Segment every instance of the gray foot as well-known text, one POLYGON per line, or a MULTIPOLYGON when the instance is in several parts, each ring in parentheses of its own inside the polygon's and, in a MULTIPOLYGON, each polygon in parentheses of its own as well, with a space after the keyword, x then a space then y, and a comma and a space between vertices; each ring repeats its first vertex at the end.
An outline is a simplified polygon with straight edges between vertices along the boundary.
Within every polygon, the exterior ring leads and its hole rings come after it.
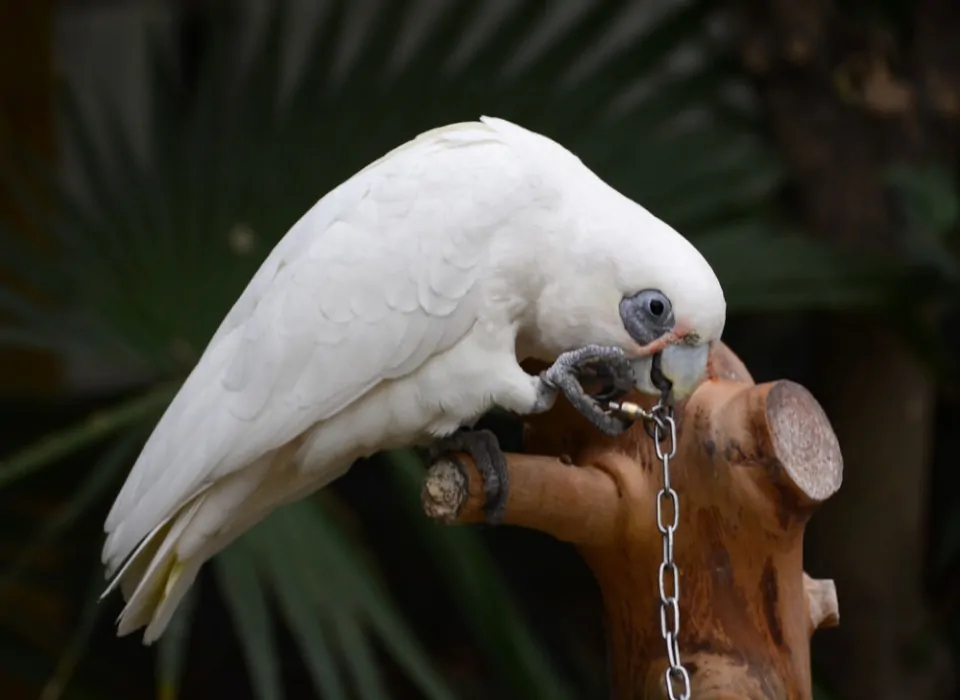
POLYGON ((501 522, 505 511, 509 485, 506 458, 494 433, 488 430, 475 430, 463 429, 448 437, 442 439, 433 444, 428 452, 434 459, 443 453, 459 451, 468 453, 473 459, 482 477, 485 497, 484 509, 488 523, 495 525, 501 522))
POLYGON ((627 429, 631 423, 609 414, 603 408, 609 400, 621 396, 633 388, 635 381, 631 363, 620 348, 590 345, 561 355, 554 364, 539 376, 548 387, 561 391, 576 409, 604 434, 611 436, 619 435, 627 429), (581 378, 600 378, 605 380, 606 385, 603 392, 596 398, 586 394, 580 383, 581 378))

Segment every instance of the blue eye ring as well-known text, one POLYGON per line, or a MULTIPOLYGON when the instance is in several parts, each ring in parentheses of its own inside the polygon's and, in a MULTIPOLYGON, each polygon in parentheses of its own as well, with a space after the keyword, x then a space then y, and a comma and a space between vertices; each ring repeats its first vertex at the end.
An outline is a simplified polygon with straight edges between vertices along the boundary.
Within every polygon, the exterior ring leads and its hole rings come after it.
POLYGON ((655 289, 646 289, 624 298, 620 302, 620 315, 626 330, 635 341, 643 345, 652 342, 674 327, 675 321, 672 305, 668 297, 660 291, 655 289))

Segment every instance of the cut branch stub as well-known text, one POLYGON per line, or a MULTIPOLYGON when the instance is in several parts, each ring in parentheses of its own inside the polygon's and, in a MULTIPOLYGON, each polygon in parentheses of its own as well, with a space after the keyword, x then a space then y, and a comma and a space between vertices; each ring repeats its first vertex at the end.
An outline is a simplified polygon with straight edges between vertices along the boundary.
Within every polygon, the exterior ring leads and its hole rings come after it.
MULTIPOLYGON (((671 468, 672 482, 680 496, 680 515, 674 554, 680 570, 681 656, 691 675, 693 697, 702 700, 725 698, 811 698, 809 636, 815 628, 838 624, 836 592, 831 581, 814 581, 802 569, 803 528, 817 505, 838 490, 842 476, 842 460, 833 431, 815 399, 802 386, 786 381, 755 385, 740 360, 720 343, 713 351, 707 377, 686 403, 677 407, 678 451, 671 468)), ((510 488, 503 522, 537 529, 574 544, 595 574, 603 595, 615 698, 665 697, 662 677, 667 658, 659 629, 657 575, 663 549, 654 510, 662 478, 651 440, 639 423, 617 438, 603 436, 563 401, 547 414, 528 420, 524 454, 509 454, 510 488)), ((429 469, 423 490, 423 507, 430 516, 447 523, 483 522, 483 483, 468 455, 447 455, 429 469)), ((649 407, 652 401, 635 395, 629 399, 649 407)))

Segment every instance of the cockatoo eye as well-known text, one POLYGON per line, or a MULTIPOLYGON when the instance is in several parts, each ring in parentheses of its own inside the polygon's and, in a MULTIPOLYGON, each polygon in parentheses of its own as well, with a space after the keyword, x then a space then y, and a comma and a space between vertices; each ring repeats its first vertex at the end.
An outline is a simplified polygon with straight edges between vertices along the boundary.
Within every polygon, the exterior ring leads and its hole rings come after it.
POLYGON ((669 301, 656 293, 654 293, 649 295, 645 302, 645 307, 651 316, 655 318, 661 318, 669 309, 669 301))
POLYGON ((620 303, 620 314, 625 328, 632 338, 640 344, 645 345, 652 342, 673 328, 675 321, 671 302, 661 291, 651 289, 641 291, 634 295, 622 299, 620 303))

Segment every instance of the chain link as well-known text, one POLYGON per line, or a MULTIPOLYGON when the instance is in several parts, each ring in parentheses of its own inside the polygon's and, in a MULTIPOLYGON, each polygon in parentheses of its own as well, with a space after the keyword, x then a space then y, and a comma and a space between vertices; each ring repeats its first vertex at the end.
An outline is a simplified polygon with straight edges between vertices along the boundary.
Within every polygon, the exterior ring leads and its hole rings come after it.
POLYGON ((691 696, 689 674, 681 662, 679 648, 680 614, 679 605, 680 587, 679 570, 674 560, 674 536, 679 523, 679 498, 671 483, 670 472, 670 462, 677 452, 677 429, 672 407, 661 399, 649 412, 632 403, 619 404, 611 402, 609 408, 631 419, 642 418, 652 430, 648 430, 654 442, 657 458, 662 465, 663 485, 657 496, 656 506, 657 526, 662 536, 663 555, 658 574, 659 606, 661 634, 666 646, 668 665, 663 676, 670 700, 689 700, 691 696), (668 503, 673 513, 669 522, 665 522, 665 507, 668 503))

